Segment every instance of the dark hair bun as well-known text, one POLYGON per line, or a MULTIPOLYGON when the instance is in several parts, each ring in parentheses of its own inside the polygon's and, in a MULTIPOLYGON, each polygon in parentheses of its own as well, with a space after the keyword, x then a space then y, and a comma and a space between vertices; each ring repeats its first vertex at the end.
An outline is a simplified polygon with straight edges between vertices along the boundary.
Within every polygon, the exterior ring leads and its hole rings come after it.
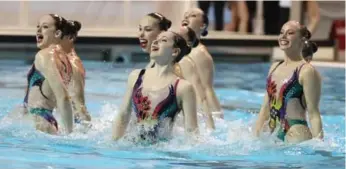
POLYGON ((302 54, 304 58, 309 56, 313 56, 313 54, 317 52, 318 48, 317 44, 313 42, 309 41, 305 41, 302 51, 302 54))
POLYGON ((76 32, 80 31, 80 30, 82 26, 80 22, 79 21, 73 20, 72 22, 71 20, 72 26, 74 29, 75 31, 76 29, 76 32))
POLYGON ((315 42, 311 42, 311 48, 313 53, 316 53, 318 51, 318 47, 316 43, 315 42))
POLYGON ((172 24, 172 22, 166 18, 164 18, 164 24, 167 31, 171 26, 172 24))
POLYGON ((171 27, 172 23, 171 21, 161 14, 156 12, 154 13, 149 13, 148 16, 150 16, 158 20, 159 21, 158 25, 159 23, 160 30, 162 30, 166 31, 171 27))
POLYGON ((203 30, 201 33, 202 36, 207 36, 208 34, 208 30, 203 30))

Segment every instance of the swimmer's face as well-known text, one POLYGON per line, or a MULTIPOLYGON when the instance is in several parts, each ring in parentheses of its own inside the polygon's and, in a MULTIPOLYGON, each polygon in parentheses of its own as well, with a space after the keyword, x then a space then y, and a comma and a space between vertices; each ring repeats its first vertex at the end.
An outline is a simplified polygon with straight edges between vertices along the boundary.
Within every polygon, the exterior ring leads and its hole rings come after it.
POLYGON ((154 18, 149 16, 145 16, 140 22, 139 26, 138 37, 139 37, 140 45, 143 51, 147 53, 150 53, 150 50, 152 42, 154 41, 161 32, 161 31, 159 28, 158 22, 157 19, 154 18))
POLYGON ((192 46, 192 42, 190 38, 189 40, 188 32, 188 28, 186 26, 182 26, 179 31, 178 33, 184 38, 189 46, 192 46))
POLYGON ((37 41, 37 47, 41 49, 49 47, 49 45, 50 45, 57 42, 58 41, 60 36, 61 36, 61 31, 57 31, 55 25, 55 20, 49 15, 43 15, 39 20, 37 27, 36 39, 37 41))
POLYGON ((187 11, 184 15, 184 19, 182 21, 182 26, 187 26, 191 28, 196 31, 197 30, 201 30, 205 29, 206 24, 205 26, 203 19, 203 11, 197 8, 187 11))
POLYGON ((175 44, 174 40, 175 34, 169 31, 165 31, 167 32, 162 32, 162 33, 158 35, 157 39, 152 43, 150 55, 151 59, 153 59, 157 62, 166 64, 173 63, 173 61, 178 55, 180 51, 178 48, 174 48, 174 44, 175 44))
POLYGON ((286 50, 301 50, 302 44, 302 38, 300 34, 300 28, 299 23, 293 21, 289 21, 283 25, 279 36, 278 41, 280 48, 281 49, 285 51, 286 50))

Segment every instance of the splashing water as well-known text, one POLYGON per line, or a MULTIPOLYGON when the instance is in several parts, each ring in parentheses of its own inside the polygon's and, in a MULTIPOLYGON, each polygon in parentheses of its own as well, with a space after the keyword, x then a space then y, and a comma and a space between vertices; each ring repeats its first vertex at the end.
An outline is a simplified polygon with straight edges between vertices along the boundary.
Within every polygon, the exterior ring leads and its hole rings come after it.
MULTIPOLYGON (((173 131, 174 138, 166 142, 162 142, 152 145, 143 145, 124 140, 117 142, 111 140, 112 122, 121 105, 122 93, 125 89, 126 81, 124 74, 127 68, 109 68, 105 70, 104 65, 93 62, 86 65, 88 76, 86 88, 87 106, 93 117, 91 128, 75 125, 75 132, 69 135, 62 135, 52 136, 35 130, 31 122, 15 113, 10 113, 15 105, 19 103, 22 97, 25 81, 19 80, 15 77, 6 76, 0 82, 6 84, 5 87, 0 87, 0 92, 4 93, 4 97, 0 98, 0 152, 0 167, 5 168, 138 168, 263 168, 338 168, 344 167, 345 153, 345 133, 344 96, 339 96, 341 91, 335 91, 335 85, 342 83, 345 76, 332 78, 345 69, 321 69, 321 74, 330 77, 324 81, 324 95, 321 102, 321 108, 325 138, 324 142, 316 140, 311 140, 295 145, 291 145, 276 143, 274 139, 267 135, 257 138, 252 137, 252 127, 257 117, 258 109, 262 101, 264 91, 256 88, 263 88, 264 71, 258 71, 269 65, 257 65, 255 70, 245 66, 232 65, 234 70, 230 70, 223 65, 216 65, 218 72, 224 72, 216 75, 216 92, 224 107, 225 119, 215 119, 216 131, 210 133, 205 128, 205 123, 199 115, 199 128, 201 135, 197 140, 187 140, 184 134, 182 119, 178 119, 173 131), (19 89, 7 87, 14 83, 19 83, 19 89), (246 77, 241 76, 240 72, 247 73, 246 77), (238 79, 234 83, 227 79, 238 79), (261 86, 252 86, 255 82, 261 86), (338 106, 327 107, 330 105, 338 106)), ((24 78, 25 71, 28 66, 16 66, 18 76, 24 78)), ((6 74, 11 68, 0 70, 1 74, 6 74)), ((59 122, 62 123, 59 114, 54 112, 59 122)))

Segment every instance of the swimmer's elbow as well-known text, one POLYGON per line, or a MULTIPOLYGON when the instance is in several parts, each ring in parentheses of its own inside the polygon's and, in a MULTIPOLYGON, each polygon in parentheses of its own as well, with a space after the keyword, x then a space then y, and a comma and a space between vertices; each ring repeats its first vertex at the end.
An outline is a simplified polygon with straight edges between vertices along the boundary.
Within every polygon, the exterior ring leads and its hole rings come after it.
POLYGON ((322 123, 322 119, 319 112, 309 112, 309 119, 311 126, 311 131, 313 138, 318 138, 323 139, 323 134, 322 123))

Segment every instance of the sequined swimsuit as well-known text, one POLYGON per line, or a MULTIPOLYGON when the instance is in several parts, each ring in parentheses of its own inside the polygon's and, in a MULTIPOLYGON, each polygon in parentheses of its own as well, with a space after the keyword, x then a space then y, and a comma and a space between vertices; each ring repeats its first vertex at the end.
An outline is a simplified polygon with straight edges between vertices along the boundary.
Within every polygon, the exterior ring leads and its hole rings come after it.
POLYGON ((142 89, 143 76, 145 72, 144 68, 140 73, 136 82, 133 89, 132 102, 132 106, 135 113, 137 119, 137 123, 140 123, 144 121, 154 121, 153 128, 149 131, 144 131, 143 129, 139 136, 144 140, 148 139, 153 140, 157 139, 157 134, 160 128, 164 124, 162 124, 164 120, 168 119, 171 124, 180 110, 178 103, 176 99, 176 90, 179 82, 179 78, 175 81, 174 86, 171 83, 168 87, 168 95, 167 97, 162 93, 167 92, 167 87, 164 88, 158 91, 153 91, 147 92, 144 96, 142 89), (156 103, 157 103, 156 107, 151 107, 156 103), (152 110, 152 113, 148 112, 152 110))
POLYGON ((290 127, 296 124, 308 125, 307 124, 306 120, 294 119, 286 119, 287 112, 286 111, 287 105, 290 99, 297 98, 300 102, 303 108, 305 107, 302 102, 303 92, 303 86, 299 82, 299 74, 301 69, 305 63, 301 65, 294 70, 293 74, 289 80, 284 83, 280 89, 278 98, 276 98, 276 83, 272 79, 272 75, 275 70, 284 62, 282 61, 277 64, 277 65, 269 75, 267 79, 267 86, 266 86, 269 99, 270 113, 270 117, 269 126, 272 133, 278 124, 280 126, 278 134, 278 138, 284 141, 285 136, 290 127))

